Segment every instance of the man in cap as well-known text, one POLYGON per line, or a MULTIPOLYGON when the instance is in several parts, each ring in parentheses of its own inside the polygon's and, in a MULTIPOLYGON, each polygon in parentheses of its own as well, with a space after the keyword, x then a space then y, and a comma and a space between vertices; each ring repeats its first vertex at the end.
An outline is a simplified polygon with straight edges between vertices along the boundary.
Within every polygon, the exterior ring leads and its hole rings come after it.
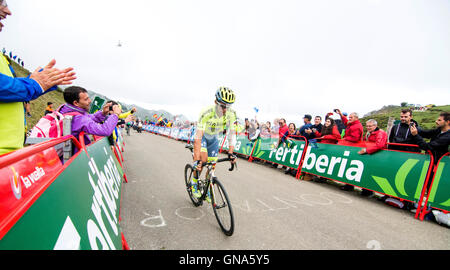
POLYGON ((312 125, 311 120, 312 120, 312 116, 308 114, 305 114, 303 118, 304 124, 299 130, 301 136, 303 136, 308 140, 314 138, 315 136, 311 129, 312 125))

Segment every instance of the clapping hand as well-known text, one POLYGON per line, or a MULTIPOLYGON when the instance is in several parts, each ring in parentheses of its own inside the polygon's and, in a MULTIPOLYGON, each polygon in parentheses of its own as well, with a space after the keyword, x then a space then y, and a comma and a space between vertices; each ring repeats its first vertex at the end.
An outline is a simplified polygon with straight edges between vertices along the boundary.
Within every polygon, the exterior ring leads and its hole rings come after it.
POLYGON ((61 70, 54 68, 56 62, 53 58, 44 68, 38 67, 29 77, 39 83, 43 90, 46 91, 54 86, 59 85, 67 85, 72 83, 72 81, 76 79, 74 71, 73 73, 73 68, 68 68, 61 70))

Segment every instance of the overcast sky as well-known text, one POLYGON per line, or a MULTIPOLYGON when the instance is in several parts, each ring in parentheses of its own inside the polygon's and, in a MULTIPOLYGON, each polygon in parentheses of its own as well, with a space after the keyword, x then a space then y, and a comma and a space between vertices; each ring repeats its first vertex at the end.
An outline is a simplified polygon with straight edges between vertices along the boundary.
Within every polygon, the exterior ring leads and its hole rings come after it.
POLYGON ((303 114, 324 115, 336 107, 345 112, 357 112, 361 115, 389 104, 398 105, 402 102, 443 105, 450 104, 450 1, 446 0, 291 0, 230 0, 226 1, 204 0, 168 0, 152 1, 76 0, 9 0, 8 4, 13 14, 1 23, 5 25, 0 35, 0 46, 12 51, 25 61, 25 67, 31 71, 55 58, 59 68, 74 66, 78 77, 75 84, 125 102, 131 102, 152 109, 165 109, 174 114, 182 113, 192 120, 197 120, 201 108, 213 103, 215 89, 222 85, 234 89, 237 97, 235 107, 240 117, 254 117, 253 107, 259 107, 258 120, 272 120, 276 117, 285 117, 288 122, 302 123, 303 114), (123 46, 117 46, 119 39, 123 46))

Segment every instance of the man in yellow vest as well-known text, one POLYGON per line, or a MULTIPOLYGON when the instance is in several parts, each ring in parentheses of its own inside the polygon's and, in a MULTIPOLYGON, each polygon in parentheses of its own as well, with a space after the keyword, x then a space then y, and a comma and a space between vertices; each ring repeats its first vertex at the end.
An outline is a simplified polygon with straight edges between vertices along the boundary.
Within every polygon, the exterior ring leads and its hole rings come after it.
MULTIPOLYGON (((76 77, 72 67, 61 70, 54 68, 56 61, 52 60, 48 65, 43 68, 39 67, 28 78, 14 78, 13 71, 7 59, 4 55, 0 55, 0 155, 22 148, 24 140, 24 113, 23 102, 32 100, 37 98, 43 94, 48 90, 55 90, 57 85, 64 85, 71 84, 76 77)), ((11 14, 5 0, 0 0, 0 32, 4 26, 1 21, 11 14)))

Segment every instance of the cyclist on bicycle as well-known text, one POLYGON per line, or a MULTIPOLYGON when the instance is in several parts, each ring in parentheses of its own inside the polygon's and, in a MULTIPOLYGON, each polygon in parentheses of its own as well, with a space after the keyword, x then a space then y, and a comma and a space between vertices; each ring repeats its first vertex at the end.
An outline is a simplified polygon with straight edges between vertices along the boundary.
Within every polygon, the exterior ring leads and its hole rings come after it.
MULTIPOLYGON (((192 179, 192 185, 191 189, 194 196, 198 198, 201 197, 201 193, 198 189, 198 179, 202 170, 202 164, 208 162, 217 161, 218 157, 219 147, 218 135, 226 132, 229 144, 229 148, 228 155, 232 163, 235 163, 236 156, 233 154, 234 146, 236 142, 236 130, 235 125, 236 119, 236 113, 230 107, 235 101, 235 95, 233 91, 226 87, 220 87, 215 94, 215 104, 206 108, 201 112, 197 127, 197 130, 194 139, 194 164, 193 162, 194 173, 192 179)), ((208 193, 207 200, 210 203, 210 197, 208 193)))

